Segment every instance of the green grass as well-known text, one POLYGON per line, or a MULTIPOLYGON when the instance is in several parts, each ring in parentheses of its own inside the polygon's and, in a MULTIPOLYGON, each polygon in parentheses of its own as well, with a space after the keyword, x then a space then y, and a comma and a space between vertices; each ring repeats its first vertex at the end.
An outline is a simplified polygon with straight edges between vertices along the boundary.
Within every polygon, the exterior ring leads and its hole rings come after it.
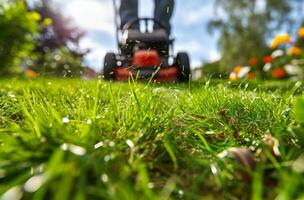
POLYGON ((291 109, 295 96, 303 94, 304 89, 299 83, 289 82, 247 82, 231 84, 225 81, 202 81, 183 85, 136 83, 108 83, 101 81, 90 81, 57 79, 19 80, 0 80, 0 196, 29 199, 158 199, 304 199, 304 194, 303 145, 299 144, 290 130, 295 124, 293 113, 291 109), (256 163, 255 167, 244 164, 248 156, 239 161, 237 154, 232 152, 231 147, 235 147, 252 150, 252 154, 256 163), (271 146, 262 141, 265 134, 270 134, 279 141, 280 156, 273 155, 271 146), (223 158, 217 155, 227 149, 228 155, 223 158))

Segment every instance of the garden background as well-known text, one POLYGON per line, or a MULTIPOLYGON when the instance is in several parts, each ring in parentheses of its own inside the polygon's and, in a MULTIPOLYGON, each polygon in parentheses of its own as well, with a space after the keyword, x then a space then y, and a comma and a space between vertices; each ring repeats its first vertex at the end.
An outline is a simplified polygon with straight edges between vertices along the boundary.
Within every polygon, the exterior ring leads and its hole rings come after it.
POLYGON ((212 34, 217 34, 219 57, 211 62, 203 61, 193 68, 193 81, 181 84, 176 83, 138 82, 133 79, 121 83, 104 81, 98 67, 89 67, 85 59, 91 50, 82 48, 80 43, 88 32, 80 28, 55 1, 47 0, 26 1, 22 0, 0 0, 0 199, 230 199, 304 199, 304 102, 303 91, 304 55, 303 0, 215 0, 212 17, 206 26, 196 25, 212 34))

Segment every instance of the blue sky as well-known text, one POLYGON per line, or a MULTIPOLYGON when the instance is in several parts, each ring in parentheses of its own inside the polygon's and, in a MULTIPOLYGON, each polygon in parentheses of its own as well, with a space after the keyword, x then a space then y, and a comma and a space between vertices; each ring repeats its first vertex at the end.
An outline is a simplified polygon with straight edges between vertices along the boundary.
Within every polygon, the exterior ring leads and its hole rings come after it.
MULTIPOLYGON (((106 52, 116 50, 114 18, 114 13, 112 5, 112 0, 54 0, 54 1, 66 16, 73 18, 76 24, 86 32, 86 36, 82 40, 80 44, 82 48, 89 48, 91 51, 86 58, 86 64, 87 64, 97 70, 101 70, 102 68, 103 57, 106 52)), ((176 39, 175 44, 175 51, 188 51, 191 57, 192 67, 200 66, 203 61, 212 61, 217 60, 220 56, 217 50, 217 36, 208 34, 206 28, 208 21, 213 18, 213 6, 214 0, 176 0, 176 5, 174 15, 172 20, 173 26, 173 35, 176 39)), ((153 10, 153 4, 154 0, 139 0, 140 6, 140 16, 152 16, 153 10)))

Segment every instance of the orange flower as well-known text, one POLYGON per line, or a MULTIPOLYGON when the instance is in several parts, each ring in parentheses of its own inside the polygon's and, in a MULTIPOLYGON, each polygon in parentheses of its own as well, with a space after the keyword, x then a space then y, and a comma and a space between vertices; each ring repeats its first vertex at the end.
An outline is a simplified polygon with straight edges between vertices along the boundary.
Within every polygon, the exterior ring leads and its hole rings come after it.
POLYGON ((236 73, 234 72, 232 72, 229 77, 230 81, 234 81, 238 80, 238 77, 236 73))
POLYGON ((270 56, 266 56, 263 58, 263 62, 266 63, 272 63, 273 62, 273 58, 270 56))
POLYGON ((253 80, 256 76, 255 74, 251 72, 252 73, 248 73, 247 77, 249 80, 253 80))
POLYGON ((234 69, 234 73, 237 74, 241 71, 242 67, 243 66, 237 65, 239 66, 235 66, 234 69))
POLYGON ((29 78, 34 78, 38 77, 38 73, 36 71, 29 69, 25 71, 25 76, 29 78))
POLYGON ((288 49, 287 54, 290 55, 299 55, 303 52, 302 51, 300 48, 296 47, 292 47, 288 49))
POLYGON ((286 76, 286 72, 284 68, 276 68, 278 69, 274 69, 272 72, 272 76, 273 78, 277 78, 280 79, 285 77, 286 76))
POLYGON ((254 65, 256 65, 258 62, 258 58, 254 57, 253 57, 249 60, 249 64, 254 65))
POLYGON ((298 32, 298 37, 304 37, 304 27, 301 27, 298 32))
POLYGON ((271 44, 271 48, 274 48, 272 49, 276 48, 282 44, 287 43, 288 43, 292 42, 291 38, 289 34, 280 34, 276 36, 273 40, 271 44))

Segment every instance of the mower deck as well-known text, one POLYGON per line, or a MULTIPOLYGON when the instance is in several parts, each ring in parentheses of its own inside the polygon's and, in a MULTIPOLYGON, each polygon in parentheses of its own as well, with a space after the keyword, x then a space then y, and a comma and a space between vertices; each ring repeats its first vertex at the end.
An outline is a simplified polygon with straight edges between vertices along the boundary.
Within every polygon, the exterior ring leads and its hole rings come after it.
POLYGON ((117 67, 115 71, 115 80, 120 81, 125 81, 129 80, 131 76, 135 79, 148 80, 152 79, 153 80, 157 81, 170 82, 174 82, 178 81, 178 73, 179 71, 177 67, 173 66, 169 67, 163 68, 155 68, 141 67, 133 69, 130 67, 131 68, 121 67, 117 67))

